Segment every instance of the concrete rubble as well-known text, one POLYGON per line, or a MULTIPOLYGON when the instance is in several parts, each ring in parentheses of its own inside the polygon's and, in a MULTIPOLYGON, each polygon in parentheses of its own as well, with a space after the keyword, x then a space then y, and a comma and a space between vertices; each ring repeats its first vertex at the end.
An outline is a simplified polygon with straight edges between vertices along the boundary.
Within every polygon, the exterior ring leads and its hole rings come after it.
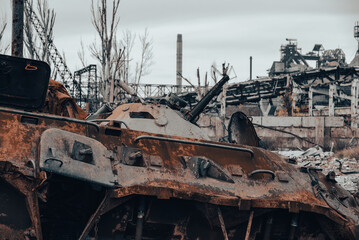
POLYGON ((335 172, 335 179, 339 185, 340 185, 345 189, 353 194, 358 192, 359 186, 359 159, 351 158, 339 158, 335 157, 333 152, 325 152, 319 147, 314 147, 304 151, 299 150, 297 151, 278 151, 276 152, 282 155, 288 157, 291 162, 296 162, 297 165, 309 167, 309 166, 318 168, 322 169, 323 174, 327 175, 331 171, 335 172))

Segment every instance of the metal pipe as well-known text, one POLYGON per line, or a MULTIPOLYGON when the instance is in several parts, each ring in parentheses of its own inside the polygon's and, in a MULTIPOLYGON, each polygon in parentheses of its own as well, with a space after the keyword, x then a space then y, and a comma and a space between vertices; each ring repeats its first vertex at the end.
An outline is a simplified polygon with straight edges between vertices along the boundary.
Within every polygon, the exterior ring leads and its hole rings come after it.
POLYGON ((23 57, 23 37, 24 17, 24 0, 13 0, 12 3, 12 46, 11 50, 12 56, 21 57, 23 57))
POLYGON ((246 148, 242 148, 234 146, 223 145, 212 143, 200 142, 185 140, 179 139, 169 138, 154 136, 147 135, 144 135, 140 136, 135 139, 135 143, 138 143, 139 141, 144 139, 155 140, 181 143, 195 145, 211 147, 220 148, 230 150, 240 151, 250 153, 252 158, 254 157, 254 152, 251 150, 246 148))
POLYGON ((252 56, 250 56, 250 80, 252 80, 252 56))
POLYGON ((140 200, 138 212, 137 216, 136 231, 135 240, 140 240, 142 239, 143 227, 144 223, 145 207, 145 201, 144 197, 141 197, 140 200))
POLYGON ((230 80, 229 76, 225 75, 224 75, 222 79, 214 86, 210 89, 210 90, 197 104, 192 110, 187 113, 186 112, 185 118, 189 121, 193 123, 195 123, 197 119, 200 114, 215 96, 217 96, 221 91, 223 86, 226 82, 230 80))

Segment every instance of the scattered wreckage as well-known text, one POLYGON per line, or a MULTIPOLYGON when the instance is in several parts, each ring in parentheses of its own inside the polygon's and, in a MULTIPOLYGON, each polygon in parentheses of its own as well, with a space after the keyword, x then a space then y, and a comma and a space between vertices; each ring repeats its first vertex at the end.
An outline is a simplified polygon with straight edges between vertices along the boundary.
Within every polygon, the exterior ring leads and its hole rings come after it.
MULTIPOLYGON (((81 120, 83 113, 63 92, 52 94, 53 98, 47 98, 47 110, 43 106, 47 95, 50 70, 48 65, 42 62, 0 55, 0 239, 220 239, 358 239, 359 207, 355 198, 333 181, 333 176, 324 176, 317 168, 292 165, 278 155, 258 147, 255 136, 245 145, 241 145, 241 138, 253 133, 254 129, 233 131, 231 143, 213 142, 206 139, 194 123, 206 101, 189 112, 182 113, 170 104, 162 105, 143 103, 120 105, 107 119, 101 119, 96 116, 91 120, 81 120), (63 109, 67 114, 59 114, 58 109, 63 109), (151 132, 149 126, 157 129, 151 132)), ((251 126, 241 114, 232 127, 244 121, 251 126)), ((224 76, 218 84, 225 82, 228 77, 224 76)), ((219 91, 214 88, 209 97, 219 91)))

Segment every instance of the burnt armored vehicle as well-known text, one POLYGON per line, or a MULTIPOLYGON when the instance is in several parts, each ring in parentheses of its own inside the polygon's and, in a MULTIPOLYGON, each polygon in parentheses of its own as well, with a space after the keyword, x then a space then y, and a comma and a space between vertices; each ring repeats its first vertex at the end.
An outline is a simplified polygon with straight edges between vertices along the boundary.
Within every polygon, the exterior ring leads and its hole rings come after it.
MULTIPOLYGON (((333 174, 325 176, 317 168, 292 165, 278 155, 257 147, 227 143, 212 142, 200 137, 176 136, 133 130, 130 123, 115 118, 124 111, 134 116, 146 115, 139 105, 120 106, 107 121, 92 122, 46 113, 43 108, 49 81, 49 67, 42 62, 5 56, 0 57, 0 239, 215 239, 358 239, 357 226, 359 222, 357 201, 346 191, 336 184, 333 174)), ((167 127, 165 119, 153 115, 147 118, 159 126, 167 127)), ((155 105, 142 105, 156 110, 155 105)), ((192 110, 186 118, 191 119, 192 110)), ((196 136, 196 129, 191 135, 196 136)))

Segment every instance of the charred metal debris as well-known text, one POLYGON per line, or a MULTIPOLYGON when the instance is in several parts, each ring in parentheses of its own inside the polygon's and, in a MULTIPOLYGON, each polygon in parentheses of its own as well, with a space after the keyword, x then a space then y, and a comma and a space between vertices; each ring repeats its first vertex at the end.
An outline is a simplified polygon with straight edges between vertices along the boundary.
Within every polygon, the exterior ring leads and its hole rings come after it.
MULTIPOLYGON (((46 113, 41 113, 45 100, 49 76, 48 66, 44 63, 32 60, 5 56, 0 56, 0 166, 0 239, 216 239, 358 239, 359 209, 357 199, 333 181, 333 177, 323 175, 318 169, 290 164, 278 155, 258 147, 258 138, 252 125, 240 113, 232 119, 231 143, 210 141, 193 122, 198 113, 191 111, 183 113, 165 105, 145 103, 133 103, 121 105, 106 115, 103 110, 90 121, 81 120, 77 107, 64 101, 62 106, 76 118, 54 115, 50 107, 46 113), (26 85, 34 86, 34 91, 23 91, 26 85), (38 68, 35 72, 25 70, 28 65, 38 68), (99 115, 107 117, 99 120, 99 115)), ((203 106, 198 106, 197 111, 202 112, 203 106)))

